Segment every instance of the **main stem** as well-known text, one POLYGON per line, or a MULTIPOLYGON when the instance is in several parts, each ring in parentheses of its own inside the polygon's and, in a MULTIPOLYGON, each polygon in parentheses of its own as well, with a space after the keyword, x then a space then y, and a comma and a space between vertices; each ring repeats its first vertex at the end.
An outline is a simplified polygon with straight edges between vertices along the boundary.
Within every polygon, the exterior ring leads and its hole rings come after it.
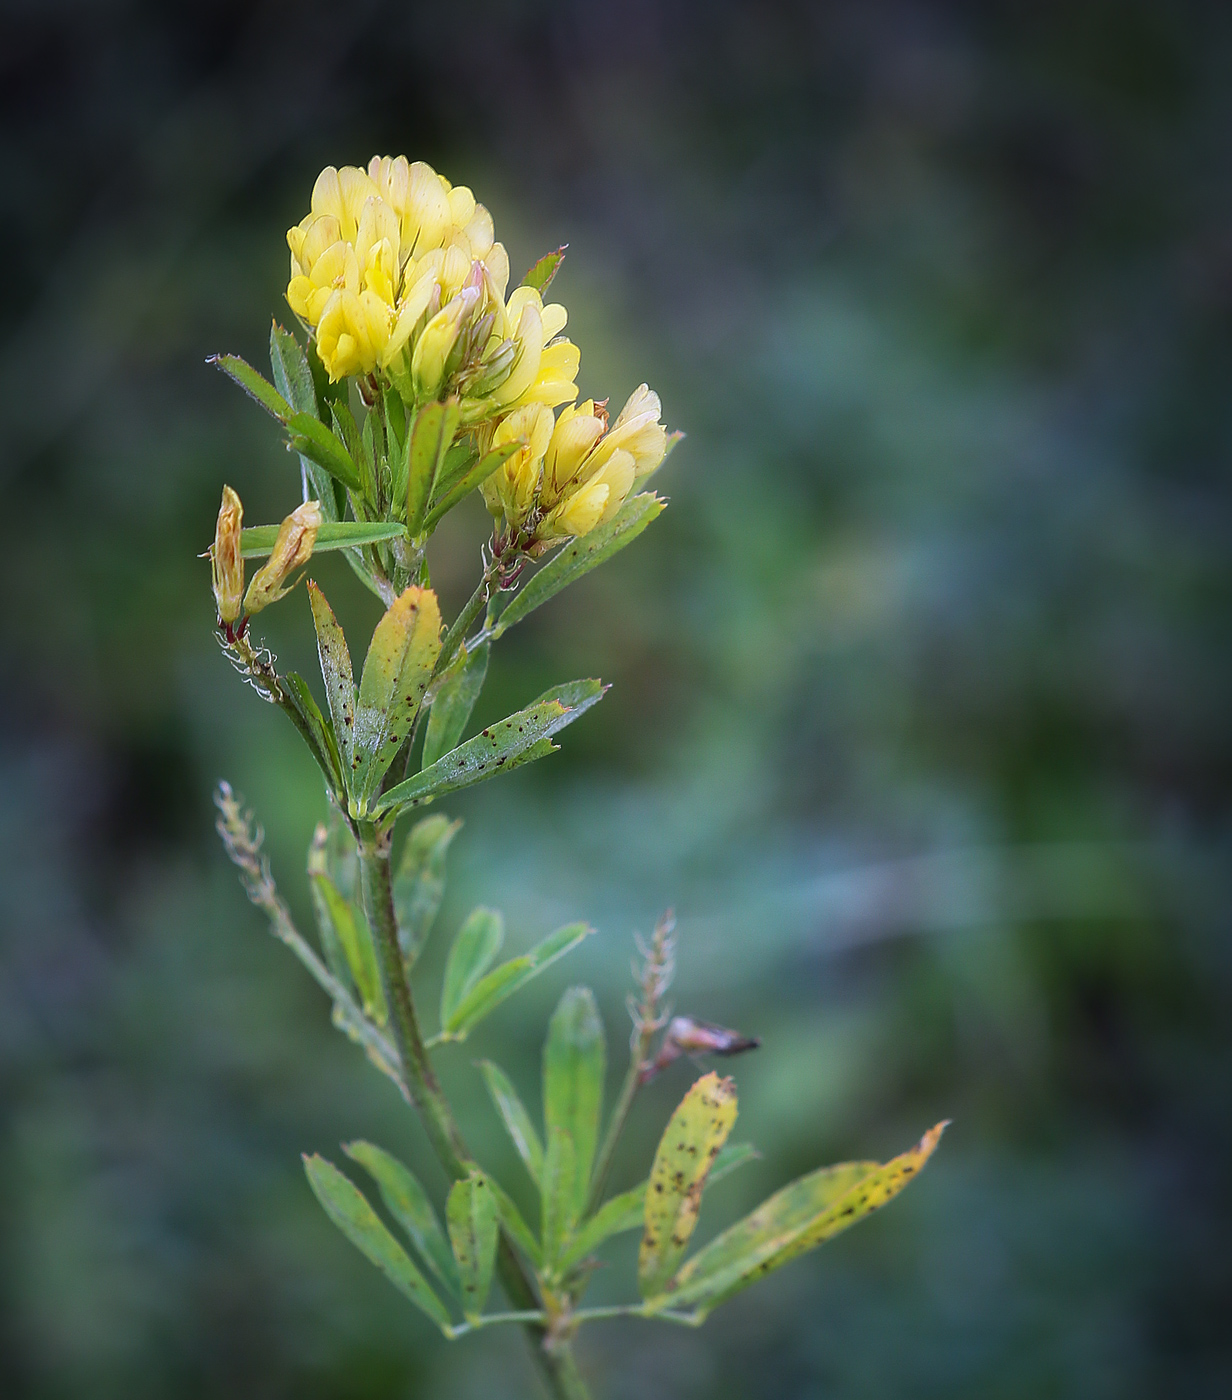
MULTIPOLYGON (((472 1159, 428 1057, 419 1025, 398 939, 390 873, 390 837, 369 823, 361 823, 357 832, 364 904, 376 949, 378 968, 405 1082, 413 1102, 420 1113, 433 1148, 448 1175, 455 1180, 468 1176, 472 1159)), ((567 1342, 545 1348, 546 1329, 540 1323, 527 1323, 526 1329, 536 1361, 556 1400, 591 1400, 567 1342)), ((503 1231, 496 1261, 501 1283, 514 1310, 537 1310, 538 1302, 534 1285, 503 1231)))

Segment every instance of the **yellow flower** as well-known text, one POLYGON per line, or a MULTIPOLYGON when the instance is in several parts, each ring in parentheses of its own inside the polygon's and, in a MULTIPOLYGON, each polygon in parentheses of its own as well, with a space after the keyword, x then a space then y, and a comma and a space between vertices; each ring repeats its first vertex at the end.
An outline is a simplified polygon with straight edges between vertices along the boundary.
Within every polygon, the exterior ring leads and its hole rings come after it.
POLYGON ((625 450, 633 456, 636 477, 640 479, 650 474, 660 465, 667 451, 667 432, 660 422, 661 406, 659 396, 643 383, 630 397, 610 429, 592 453, 586 464, 587 469, 592 470, 606 462, 616 450, 625 450))
POLYGON ((518 346, 517 358, 507 379, 493 393, 492 398, 501 408, 510 408, 537 402, 550 408, 574 400, 577 394, 576 379, 580 358, 578 348, 566 339, 556 340, 567 323, 567 313, 563 305, 552 303, 545 306, 534 288, 520 286, 510 296, 502 317, 498 317, 493 339, 498 341, 509 335, 518 346))
POLYGON ((282 521, 270 558, 253 578, 244 601, 244 611, 250 616, 277 601, 289 591, 286 581, 290 574, 310 559, 322 518, 319 502, 309 501, 301 505, 282 521))
POLYGON ((495 449, 518 440, 523 444, 480 487, 491 514, 499 518, 502 514, 512 528, 519 529, 525 522, 535 504, 543 468, 543 460, 553 434, 553 416, 550 409, 533 403, 516 410, 501 420, 494 431, 491 446, 495 449))
POLYGON ((214 543, 210 552, 213 588, 219 620, 224 624, 234 623, 240 615, 242 602, 244 581, 244 566, 241 553, 242 505, 238 494, 230 487, 224 484, 214 543))
POLYGON ((322 363, 335 381, 350 375, 370 373, 374 369, 390 335, 390 309, 376 292, 366 287, 360 294, 344 288, 333 293, 322 313, 317 329, 317 346, 322 363))
POLYGON ((631 453, 623 450, 613 452, 596 473, 569 493, 547 517, 539 534, 544 540, 566 536, 581 536, 614 516, 629 495, 635 479, 635 464, 631 453))

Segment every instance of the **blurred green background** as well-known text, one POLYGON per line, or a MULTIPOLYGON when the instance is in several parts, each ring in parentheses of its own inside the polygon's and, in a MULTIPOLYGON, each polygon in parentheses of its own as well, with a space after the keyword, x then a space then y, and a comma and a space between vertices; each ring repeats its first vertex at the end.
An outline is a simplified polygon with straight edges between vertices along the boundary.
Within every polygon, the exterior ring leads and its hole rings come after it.
MULTIPOLYGON (((304 922, 303 853, 324 799, 291 728, 241 687, 212 641, 206 547, 223 479, 241 491, 250 521, 276 520, 298 499, 298 476, 270 421, 203 361, 218 349, 261 360, 271 314, 285 318, 286 227, 302 216, 317 169, 387 151, 427 159, 490 205, 516 272, 562 241, 571 248, 557 287, 583 351, 582 391, 620 403, 645 378, 688 438, 658 480, 672 507, 643 540, 502 643, 481 717, 508 712, 559 679, 600 673, 615 687, 550 761, 448 804, 466 822, 424 984, 433 998, 447 936, 475 901, 502 905, 517 950, 567 918, 590 918, 601 934, 441 1060, 479 1154, 529 1198, 470 1060, 497 1053, 534 1106, 545 1016, 570 980, 596 986, 619 1072, 630 938, 670 902, 681 917, 677 1007, 762 1036, 763 1049, 737 1063, 741 1124, 765 1155, 706 1199, 703 1235, 818 1162, 893 1154, 942 1115, 955 1122, 926 1176, 888 1211, 727 1306, 698 1334, 629 1321, 584 1332, 581 1357, 602 1397, 1193 1397, 1232 1394, 1230 822, 1232 581, 1232 10, 1189 3, 829 4, 684 0, 459 6, 7 0, 0 11, 0 471, 6 503, 0 750, 0 1391, 7 1397, 460 1397, 534 1393, 521 1338, 497 1331, 448 1347, 333 1230, 310 1197, 297 1155, 365 1135, 402 1154, 444 1195, 421 1133, 392 1091, 328 1025, 324 1001, 247 904, 212 832, 211 786, 225 775, 257 809, 280 884, 304 922)), ((477 569, 483 512, 468 509, 437 536, 433 578, 455 608, 477 569)), ((684 1064, 645 1094, 615 1184, 629 1185, 690 1075, 684 1064)), ((262 629, 286 664, 312 665, 306 606, 298 593, 262 629)), ((371 626, 375 606, 334 555, 314 570, 350 627, 371 626)), ((598 1297, 629 1287, 632 1245, 598 1281, 598 1297)))

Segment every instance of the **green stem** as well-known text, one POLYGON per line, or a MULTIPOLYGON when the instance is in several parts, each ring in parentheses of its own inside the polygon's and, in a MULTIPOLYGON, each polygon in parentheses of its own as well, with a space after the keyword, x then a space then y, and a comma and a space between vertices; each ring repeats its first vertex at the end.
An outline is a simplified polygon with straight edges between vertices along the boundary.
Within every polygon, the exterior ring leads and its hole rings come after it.
POLYGON ((442 644, 433 673, 433 679, 444 671, 454 658, 467 630, 477 618, 487 603, 489 590, 494 574, 494 566, 489 565, 473 594, 448 630, 442 644))
MULTIPOLYGON (((468 1176, 472 1159, 429 1060, 416 1015, 410 983, 402 959, 392 895, 389 834, 368 823, 361 823, 357 832, 364 905, 376 945, 377 961, 404 1081, 420 1114, 436 1155, 452 1180, 468 1176)), ((556 1400, 590 1400, 567 1346, 550 1349, 543 1344, 548 1332, 541 1321, 526 1321, 526 1327, 536 1361, 556 1400)), ((512 1308, 517 1312, 538 1313, 538 1301, 534 1284, 503 1230, 496 1264, 501 1282, 512 1308)))

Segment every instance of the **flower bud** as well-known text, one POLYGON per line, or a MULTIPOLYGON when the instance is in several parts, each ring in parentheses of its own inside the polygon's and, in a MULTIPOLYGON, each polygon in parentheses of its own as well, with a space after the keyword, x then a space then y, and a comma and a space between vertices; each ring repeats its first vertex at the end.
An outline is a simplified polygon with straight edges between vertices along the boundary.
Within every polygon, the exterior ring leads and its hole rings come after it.
POLYGON ((465 321, 478 303, 480 296, 478 289, 468 288, 456 296, 429 320, 419 338, 412 356, 412 377, 416 393, 421 399, 434 398, 440 389, 444 376, 446 362, 465 321))
POLYGON ((243 595, 244 567, 241 554, 242 504, 238 495, 230 486, 224 486, 214 542, 211 552, 213 590, 220 622, 228 625, 234 623, 240 615, 243 595))
POLYGON ((301 505, 282 522, 271 554, 267 562, 253 578, 244 601, 244 611, 250 616, 277 601, 289 591, 286 581, 290 574, 310 559, 322 516, 318 501, 308 501, 301 505))

